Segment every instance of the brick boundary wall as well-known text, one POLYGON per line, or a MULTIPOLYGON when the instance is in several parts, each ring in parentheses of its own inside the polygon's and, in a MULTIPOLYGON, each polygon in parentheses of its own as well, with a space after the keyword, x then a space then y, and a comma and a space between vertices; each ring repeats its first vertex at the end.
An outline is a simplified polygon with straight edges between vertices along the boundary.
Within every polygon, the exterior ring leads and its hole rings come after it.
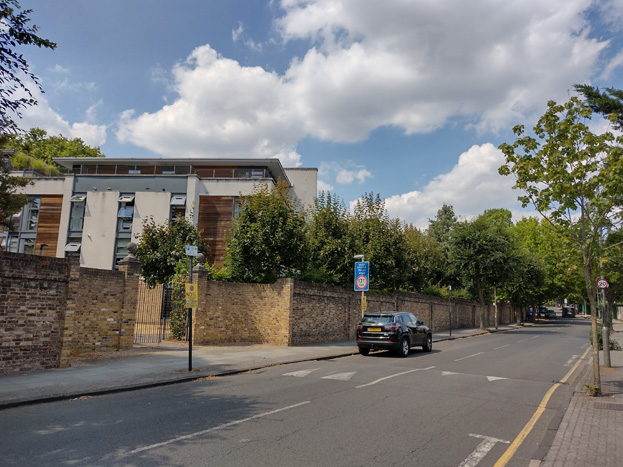
MULTIPOLYGON (((355 327, 361 316, 361 293, 334 286, 282 279, 273 284, 249 284, 208 281, 206 271, 196 267, 199 306, 193 312, 193 342, 197 344, 213 345, 239 343, 255 343, 287 346, 355 340, 355 327)), ((448 299, 411 293, 397 292, 390 294, 367 294, 368 311, 410 311, 424 321, 435 332, 448 330, 449 308, 448 299)), ((479 327, 479 307, 476 302, 452 299, 452 329, 479 327)), ((509 306, 504 304, 498 307, 498 324, 510 323, 512 314, 509 306)), ((494 306, 488 306, 485 313, 487 328, 494 325, 494 306)))
POLYGON ((77 260, 12 253, 0 251, 0 374, 6 373, 68 366, 70 355, 99 351, 114 351, 131 348, 133 343, 139 265, 135 263, 121 264, 119 272, 85 268, 81 268, 77 260))

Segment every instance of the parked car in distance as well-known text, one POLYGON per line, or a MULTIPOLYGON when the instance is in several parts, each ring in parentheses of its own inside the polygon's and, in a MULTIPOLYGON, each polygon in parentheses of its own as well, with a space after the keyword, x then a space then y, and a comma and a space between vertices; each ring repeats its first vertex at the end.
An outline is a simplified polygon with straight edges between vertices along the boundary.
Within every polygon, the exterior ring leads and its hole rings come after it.
POLYGON ((420 346, 427 352, 432 351, 432 331, 421 320, 409 312, 389 311, 385 312, 367 312, 357 326, 357 343, 360 355, 368 355, 371 350, 392 350, 402 357, 408 356, 411 347, 420 346))
POLYGON ((554 319, 556 318, 556 314, 554 310, 548 309, 545 312, 545 318, 548 319, 554 319))
POLYGON ((574 307, 566 306, 565 305, 562 309, 562 316, 563 318, 568 317, 574 318, 576 315, 576 311, 574 307))

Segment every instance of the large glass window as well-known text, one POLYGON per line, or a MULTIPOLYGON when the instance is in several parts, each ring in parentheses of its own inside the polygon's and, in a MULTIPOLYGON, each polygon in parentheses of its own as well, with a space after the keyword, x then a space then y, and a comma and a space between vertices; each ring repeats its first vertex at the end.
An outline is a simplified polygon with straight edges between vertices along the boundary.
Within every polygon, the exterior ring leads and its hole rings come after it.
POLYGON ((74 256, 79 257, 82 240, 82 236, 86 203, 86 194, 74 194, 70 200, 71 205, 70 210, 70 216, 68 232, 68 238, 67 243, 64 248, 65 256, 70 257, 74 256))
POLYGON ((175 221, 184 217, 186 213, 186 194, 172 194, 170 202, 170 220, 175 221))
POLYGON ((38 226, 41 200, 40 197, 28 197, 28 203, 23 207, 21 212, 11 217, 8 229, 1 233, 0 236, 2 247, 7 251, 19 253, 35 254, 35 250, 36 238, 38 226))
POLYGON ((118 262, 122 259, 126 257, 128 253, 127 246, 131 241, 135 197, 133 193, 121 194, 118 201, 119 205, 117 220, 117 227, 114 266, 116 270, 118 267, 118 262))

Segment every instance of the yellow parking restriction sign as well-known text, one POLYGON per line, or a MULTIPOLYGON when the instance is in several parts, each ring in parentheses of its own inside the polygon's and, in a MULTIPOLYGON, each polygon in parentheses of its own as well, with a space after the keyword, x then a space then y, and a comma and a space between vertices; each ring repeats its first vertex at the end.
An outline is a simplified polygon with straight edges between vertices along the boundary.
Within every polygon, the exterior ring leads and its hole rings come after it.
POLYGON ((198 300, 197 285, 193 283, 185 283, 186 301, 186 307, 191 308, 196 307, 198 300))

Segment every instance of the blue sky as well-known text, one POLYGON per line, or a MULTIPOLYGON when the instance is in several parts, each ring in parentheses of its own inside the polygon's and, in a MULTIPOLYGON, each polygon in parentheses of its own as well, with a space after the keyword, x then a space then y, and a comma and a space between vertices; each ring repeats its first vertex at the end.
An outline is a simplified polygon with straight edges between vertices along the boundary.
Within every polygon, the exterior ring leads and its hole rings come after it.
POLYGON ((385 197, 389 214, 424 228, 444 203, 453 205, 457 215, 467 219, 491 208, 511 208, 516 219, 531 212, 518 205, 512 179, 496 174, 503 160, 497 145, 514 140, 510 128, 519 123, 532 126, 545 109, 548 100, 567 101, 576 82, 623 89, 623 0, 556 0, 409 0, 134 0, 79 1, 73 0, 20 0, 21 7, 33 9, 32 18, 42 36, 58 43, 56 51, 24 48, 24 54, 45 89, 38 106, 24 113, 21 127, 39 126, 50 133, 81 138, 110 157, 279 157, 285 167, 318 167, 320 188, 332 191, 348 204, 369 191, 385 197))

